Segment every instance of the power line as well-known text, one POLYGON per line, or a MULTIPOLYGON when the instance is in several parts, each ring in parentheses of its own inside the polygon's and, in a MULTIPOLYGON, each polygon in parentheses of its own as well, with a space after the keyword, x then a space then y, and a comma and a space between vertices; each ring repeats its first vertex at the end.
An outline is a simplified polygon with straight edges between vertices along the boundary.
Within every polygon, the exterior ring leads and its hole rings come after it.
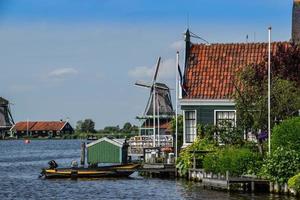
POLYGON ((199 39, 203 41, 207 44, 209 45, 210 43, 208 41, 201 37, 190 31, 190 35, 191 37, 199 39))

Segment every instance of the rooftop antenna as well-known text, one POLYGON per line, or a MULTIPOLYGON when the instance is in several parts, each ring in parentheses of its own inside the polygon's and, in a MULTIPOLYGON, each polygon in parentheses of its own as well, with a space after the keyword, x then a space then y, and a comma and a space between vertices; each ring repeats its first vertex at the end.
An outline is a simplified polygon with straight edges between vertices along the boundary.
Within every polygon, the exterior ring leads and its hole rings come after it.
POLYGON ((248 43, 249 35, 247 33, 246 38, 246 43, 248 43))
POLYGON ((254 32, 254 44, 256 41, 256 32, 254 32))
POLYGON ((199 39, 203 41, 207 44, 210 45, 210 43, 208 41, 201 37, 190 31, 190 35, 191 37, 199 39))
POLYGON ((190 20, 189 11, 187 14, 187 28, 190 29, 190 20))

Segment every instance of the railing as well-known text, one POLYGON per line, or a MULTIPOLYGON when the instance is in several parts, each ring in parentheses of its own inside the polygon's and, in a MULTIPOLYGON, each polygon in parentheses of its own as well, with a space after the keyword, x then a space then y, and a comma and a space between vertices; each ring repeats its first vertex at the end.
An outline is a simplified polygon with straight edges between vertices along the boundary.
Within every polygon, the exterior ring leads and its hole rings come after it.
MULTIPOLYGON (((135 137, 131 137, 128 142, 129 144, 129 154, 137 154, 142 155, 144 150, 144 148, 150 148, 154 147, 153 142, 153 136, 133 136, 135 137)), ((158 138, 157 136, 155 139, 155 147, 173 147, 173 137, 169 135, 163 135, 158 138)))

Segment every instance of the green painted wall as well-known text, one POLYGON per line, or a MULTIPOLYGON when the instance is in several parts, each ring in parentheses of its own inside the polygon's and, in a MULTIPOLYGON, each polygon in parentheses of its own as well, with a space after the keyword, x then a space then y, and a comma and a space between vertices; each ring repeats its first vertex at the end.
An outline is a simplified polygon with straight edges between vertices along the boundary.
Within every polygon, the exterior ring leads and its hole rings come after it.
POLYGON ((213 124, 214 122, 214 110, 234 110, 235 108, 235 106, 181 106, 181 108, 183 111, 186 110, 197 110, 197 124, 213 124))
POLYGON ((122 148, 119 147, 106 141, 103 141, 87 148, 87 160, 89 164, 102 163, 120 163, 122 162, 120 153, 122 148))

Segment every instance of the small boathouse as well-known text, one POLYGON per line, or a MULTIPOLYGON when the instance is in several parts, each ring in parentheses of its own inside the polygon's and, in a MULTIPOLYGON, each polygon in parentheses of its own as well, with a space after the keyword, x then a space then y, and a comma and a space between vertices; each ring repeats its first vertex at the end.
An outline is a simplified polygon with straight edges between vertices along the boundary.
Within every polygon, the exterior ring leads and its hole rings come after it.
POLYGON ((87 145, 87 161, 89 165, 94 165, 100 163, 127 163, 128 151, 128 145, 125 139, 112 139, 105 137, 102 138, 88 144, 87 145))

